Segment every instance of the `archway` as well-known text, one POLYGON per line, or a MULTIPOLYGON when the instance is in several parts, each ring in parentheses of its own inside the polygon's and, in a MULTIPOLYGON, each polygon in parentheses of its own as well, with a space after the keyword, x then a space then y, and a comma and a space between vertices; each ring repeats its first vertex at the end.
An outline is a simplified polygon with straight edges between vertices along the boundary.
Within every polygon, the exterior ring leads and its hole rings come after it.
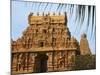
POLYGON ((34 72, 38 73, 47 72, 47 65, 48 55, 47 57, 46 53, 38 53, 36 57, 35 58, 34 71, 34 72))

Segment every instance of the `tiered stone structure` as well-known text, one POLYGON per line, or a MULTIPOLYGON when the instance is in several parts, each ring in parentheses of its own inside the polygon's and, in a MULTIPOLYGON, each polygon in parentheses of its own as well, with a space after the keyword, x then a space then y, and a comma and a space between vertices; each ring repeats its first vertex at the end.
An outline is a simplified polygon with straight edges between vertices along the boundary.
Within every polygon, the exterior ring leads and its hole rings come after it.
POLYGON ((90 50, 89 45, 86 34, 85 33, 81 35, 80 46, 80 54, 83 55, 91 55, 91 51, 90 50))
POLYGON ((56 71, 71 70, 74 65, 75 56, 80 53, 79 50, 79 45, 77 40, 73 37, 71 37, 71 34, 67 25, 67 16, 66 11, 63 15, 59 14, 60 15, 54 15, 56 14, 50 15, 49 13, 47 14, 42 13, 44 14, 42 16, 38 14, 37 15, 37 16, 32 13, 29 14, 28 18, 28 22, 29 26, 27 28, 23 33, 23 36, 15 41, 12 40, 11 49, 12 47, 12 73, 26 73, 43 72, 56 71))

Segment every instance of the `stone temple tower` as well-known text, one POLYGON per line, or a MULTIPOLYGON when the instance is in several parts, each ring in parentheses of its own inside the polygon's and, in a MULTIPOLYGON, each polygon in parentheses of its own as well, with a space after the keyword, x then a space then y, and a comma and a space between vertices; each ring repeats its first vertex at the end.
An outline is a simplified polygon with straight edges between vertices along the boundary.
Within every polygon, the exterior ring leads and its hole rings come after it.
POLYGON ((81 35, 80 46, 80 54, 83 55, 90 55, 91 53, 88 42, 86 34, 85 33, 81 35))
MULTIPOLYGON (((70 30, 68 27, 67 22, 67 15, 66 11, 64 14, 55 14, 54 12, 52 16, 49 12, 48 14, 43 13, 43 15, 40 15, 38 12, 37 15, 34 15, 34 13, 30 13, 28 17, 28 27, 23 31, 22 36, 15 41, 12 40, 11 44, 12 56, 12 69, 11 69, 13 74, 24 73, 33 73, 48 72, 57 71, 72 70, 73 66, 75 65, 74 60, 75 62, 75 56, 80 53, 79 50, 79 44, 75 37, 72 37, 70 30)), ((89 54, 91 53, 89 48, 87 40, 85 35, 83 35, 82 38, 80 47, 81 49, 81 53, 84 54, 89 54), (84 44, 86 45, 83 45, 84 44)))

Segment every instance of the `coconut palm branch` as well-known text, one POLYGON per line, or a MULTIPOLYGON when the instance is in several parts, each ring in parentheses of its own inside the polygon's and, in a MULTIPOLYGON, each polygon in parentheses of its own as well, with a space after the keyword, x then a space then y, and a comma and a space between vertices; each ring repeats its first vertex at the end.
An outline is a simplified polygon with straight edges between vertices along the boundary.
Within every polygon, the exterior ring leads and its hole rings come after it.
POLYGON ((56 11, 58 11, 59 7, 60 9, 61 4, 60 2, 57 7, 56 11))
MULTIPOLYGON (((96 9, 94 5, 93 7, 92 14, 92 29, 91 30, 93 31, 93 28, 95 33, 96 26, 94 25, 95 19, 95 13, 96 9)), ((92 32, 92 33, 93 33, 94 32, 92 32)), ((92 34, 91 33, 91 35, 92 35, 92 34)))
POLYGON ((45 11, 48 6, 49 3, 46 3, 44 10, 45 11))
POLYGON ((38 12, 40 9, 40 7, 42 3, 41 1, 38 6, 38 12))

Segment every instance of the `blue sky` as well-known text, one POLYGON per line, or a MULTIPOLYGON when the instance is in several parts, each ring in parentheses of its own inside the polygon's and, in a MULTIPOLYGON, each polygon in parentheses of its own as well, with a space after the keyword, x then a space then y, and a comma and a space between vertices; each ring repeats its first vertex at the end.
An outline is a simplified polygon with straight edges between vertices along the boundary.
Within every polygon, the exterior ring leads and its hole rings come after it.
MULTIPOLYGON (((62 9, 60 9, 56 10, 58 5, 60 4, 50 3, 48 4, 47 8, 45 8, 47 4, 48 3, 41 3, 41 6, 39 2, 30 2, 16 1, 12 1, 12 8, 11 6, 12 10, 12 14, 11 15, 12 19, 11 26, 12 24, 11 28, 12 26, 11 30, 12 30, 11 34, 12 34, 11 38, 14 40, 15 40, 22 36, 23 31, 27 28, 28 24, 28 19, 27 21, 29 13, 32 12, 36 15, 36 14, 38 11, 41 15, 43 12, 46 13, 50 12, 52 14, 54 12, 58 14, 60 11, 62 15, 63 13, 64 15, 65 10, 67 12, 68 22, 67 26, 68 26, 72 36, 74 36, 79 42, 80 40, 80 38, 82 33, 86 33, 87 35, 87 40, 88 38, 90 48, 93 54, 95 54, 96 46, 95 47, 96 36, 94 36, 91 37, 91 31, 92 25, 92 21, 90 21, 88 29, 88 31, 86 31, 87 23, 87 16, 88 16, 87 12, 85 12, 86 16, 85 14, 85 19, 83 23, 83 24, 78 23, 77 21, 77 24, 75 20, 76 12, 76 8, 73 9, 73 13, 72 16, 69 9, 70 5, 71 4, 67 4, 67 6, 65 9, 65 3, 64 6, 63 5, 62 9), (81 28, 80 30, 80 26, 82 26, 81 28)), ((76 7, 79 5, 73 5, 76 7)), ((97 23, 94 23, 94 27, 95 25, 97 23)), ((94 34, 95 35, 95 31, 94 32, 93 30, 94 34)))

